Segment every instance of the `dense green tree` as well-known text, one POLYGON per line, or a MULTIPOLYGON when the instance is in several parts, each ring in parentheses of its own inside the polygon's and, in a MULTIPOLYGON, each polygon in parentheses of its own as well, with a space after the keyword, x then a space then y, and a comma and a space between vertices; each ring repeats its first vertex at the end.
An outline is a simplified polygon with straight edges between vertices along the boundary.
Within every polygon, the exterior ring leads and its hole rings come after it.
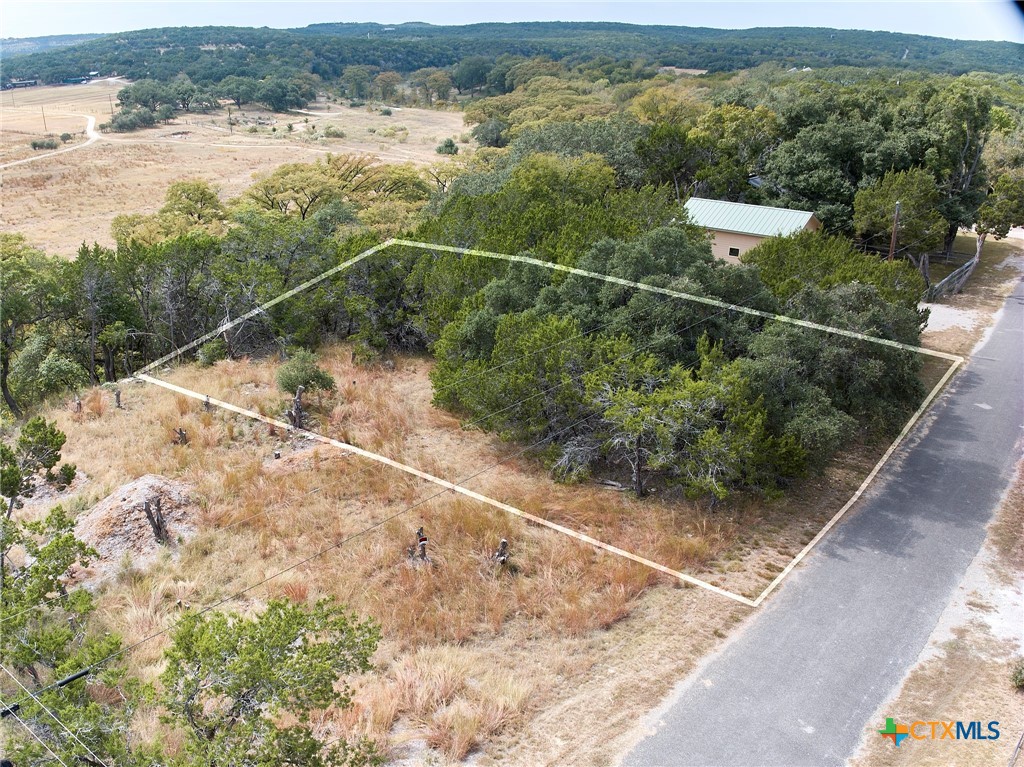
POLYGON ((374 86, 381 100, 386 102, 394 100, 398 94, 398 90, 402 83, 402 79, 401 75, 393 71, 386 71, 377 75, 374 79, 374 86))
POLYGON ((847 284, 858 283, 871 286, 887 301, 912 311, 916 309, 925 288, 922 276, 905 262, 881 260, 877 255, 860 252, 848 239, 816 232, 803 231, 786 237, 769 238, 742 255, 742 261, 757 267, 761 278, 780 299, 787 301, 807 285, 825 289, 847 284))
POLYGON ((876 250, 885 250, 890 243, 895 224, 895 254, 908 258, 919 268, 927 285, 929 281, 928 253, 943 242, 946 225, 937 208, 940 196, 933 177, 926 170, 915 168, 907 171, 889 172, 877 183, 856 192, 854 203, 854 225, 857 235, 876 250), (900 207, 898 222, 894 219, 897 203, 900 207))
POLYGON ((348 96, 353 99, 364 99, 369 97, 371 85, 374 77, 374 68, 363 65, 350 65, 342 71, 341 81, 348 96))
POLYGON ((177 106, 178 99, 173 89, 167 85, 156 81, 147 79, 139 81, 127 86, 119 91, 117 97, 118 104, 124 109, 129 109, 139 107, 155 112, 161 105, 177 106))
POLYGON ((22 411, 11 390, 9 379, 13 359, 22 347, 32 326, 55 314, 55 296, 54 285, 57 269, 57 263, 41 252, 29 246, 22 235, 2 233, 0 237, 0 328, 0 389, 5 404, 13 415, 20 416, 22 411))
POLYGON ((664 122, 660 122, 653 125, 647 133, 637 143, 637 153, 645 167, 647 178, 655 184, 671 183, 677 202, 681 202, 690 193, 697 171, 697 159, 693 150, 688 141, 689 130, 687 126, 664 122))
POLYGON ((766 156, 778 141, 780 130, 777 116, 766 107, 758 106, 753 109, 727 104, 712 109, 699 117, 695 125, 688 133, 687 140, 699 166, 694 174, 695 192, 698 196, 732 200, 747 200, 754 191, 747 180, 762 171, 766 156))
POLYGON ((202 179, 187 179, 174 182, 169 186, 165 196, 165 203, 160 212, 165 215, 180 217, 195 225, 202 225, 226 219, 225 210, 219 198, 217 189, 202 179))
POLYGON ((221 80, 215 89, 215 93, 221 97, 230 99, 239 108, 255 99, 258 91, 259 83, 255 78, 235 75, 231 75, 221 80))
POLYGON ((852 226, 854 194, 866 172, 866 155, 882 140, 883 130, 876 124, 854 117, 831 115, 823 122, 807 126, 793 138, 780 144, 765 163, 765 176, 770 194, 783 206, 815 212, 826 227, 834 231, 846 231, 852 226))
POLYGON ((968 228, 975 222, 978 210, 984 201, 988 183, 982 157, 984 148, 992 129, 992 93, 990 88, 967 76, 954 81, 930 100, 925 110, 936 137, 926 152, 925 165, 936 177, 942 198, 939 209, 948 224, 944 244, 946 254, 950 253, 959 228, 968 228))
POLYGON ((246 192, 247 198, 266 210, 295 215, 304 220, 318 209, 341 196, 342 188, 323 163, 288 163, 280 166, 272 172, 252 185, 246 192))
POLYGON ((1011 228, 1024 226, 1024 171, 1003 173, 997 180, 991 193, 979 210, 977 228, 979 236, 978 251, 979 256, 987 234, 992 234, 997 240, 1006 237, 1011 228))
POLYGON ((470 56, 461 60, 454 68, 452 76, 453 83, 460 93, 477 90, 487 85, 487 78, 492 66, 491 60, 483 56, 470 56))
POLYGON ((343 739, 327 745, 313 734, 311 714, 329 707, 345 708, 351 704, 351 693, 343 678, 371 670, 370 660, 379 640, 379 631, 371 621, 362 621, 325 599, 308 608, 273 599, 260 615, 250 618, 216 612, 187 615, 172 633, 172 647, 166 652, 167 666, 161 677, 164 705, 187 734, 185 748, 191 764, 208 766, 247 764, 257 767, 351 765, 379 764, 380 759, 368 742, 349 744, 343 739), (285 712, 293 723, 285 724, 279 720, 285 712))
POLYGON ((20 352, 14 360, 11 370, 12 386, 17 399, 23 402, 39 402, 52 395, 87 385, 91 381, 88 373, 79 363, 62 353, 56 348, 52 337, 45 330, 34 329, 20 352))
POLYGON ((505 133, 508 127, 508 124, 498 119, 491 119, 474 127, 471 132, 475 140, 483 147, 491 147, 500 148, 506 146, 508 139, 505 133))

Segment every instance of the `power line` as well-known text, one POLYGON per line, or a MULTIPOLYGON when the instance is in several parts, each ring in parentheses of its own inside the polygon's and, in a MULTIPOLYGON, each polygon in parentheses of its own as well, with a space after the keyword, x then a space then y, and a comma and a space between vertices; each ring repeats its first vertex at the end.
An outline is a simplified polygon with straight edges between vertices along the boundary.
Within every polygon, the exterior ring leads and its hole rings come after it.
POLYGON ((49 745, 40 738, 31 727, 27 724, 6 704, 0 699, 0 706, 4 706, 3 711, 8 712, 28 731, 31 736, 41 744, 62 767, 68 767, 66 763, 51 749, 49 745))
POLYGON ((25 687, 19 679, 9 670, 0 663, 0 670, 2 670, 15 681, 22 690, 26 693, 63 729, 77 742, 103 767, 108 766, 73 732, 48 708, 40 701, 38 697, 25 687))

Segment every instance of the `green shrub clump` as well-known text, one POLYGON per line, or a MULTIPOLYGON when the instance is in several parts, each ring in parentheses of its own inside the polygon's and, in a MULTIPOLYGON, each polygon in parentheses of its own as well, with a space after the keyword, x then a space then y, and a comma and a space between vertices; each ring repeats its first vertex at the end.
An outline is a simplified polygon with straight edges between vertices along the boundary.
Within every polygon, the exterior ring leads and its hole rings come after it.
POLYGON ((42 140, 34 140, 30 143, 33 150, 47 149, 52 150, 58 148, 58 142, 54 139, 46 139, 42 140))
POLYGON ((77 473, 77 469, 76 464, 64 463, 58 471, 55 483, 58 489, 62 490, 69 486, 75 478, 77 473))
POLYGON ((210 367, 216 362, 227 358, 228 354, 227 343, 221 338, 214 338, 200 347, 197 353, 197 360, 201 367, 210 367))
POLYGON ((1011 675, 1011 682, 1016 689, 1020 690, 1024 690, 1024 658, 1020 658, 1013 668, 1011 675))
POLYGON ((457 155, 459 150, 457 146, 452 138, 448 138, 436 148, 436 153, 447 155, 457 155))
POLYGON ((277 373, 277 382, 280 389, 292 394, 296 393, 299 386, 303 386, 306 391, 319 390, 333 391, 336 387, 332 376, 316 364, 316 356, 308 350, 300 349, 293 354, 291 358, 280 367, 277 373))

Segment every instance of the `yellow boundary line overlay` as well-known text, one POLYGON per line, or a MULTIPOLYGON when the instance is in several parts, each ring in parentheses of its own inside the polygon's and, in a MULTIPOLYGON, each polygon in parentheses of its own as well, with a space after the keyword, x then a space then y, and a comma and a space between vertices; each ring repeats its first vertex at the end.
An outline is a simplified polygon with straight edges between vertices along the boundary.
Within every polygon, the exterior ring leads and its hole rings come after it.
POLYGON ((288 299, 368 257, 389 247, 394 241, 390 240, 366 250, 356 256, 289 290, 231 321, 226 322, 214 330, 200 337, 151 363, 138 372, 144 374, 174 359, 184 353, 216 337, 235 326, 264 312, 269 308, 288 299))
POLYGON ((751 308, 703 296, 694 295, 528 257, 392 238, 355 256, 185 345, 143 368, 134 377, 149 383, 306 437, 397 469, 617 555, 750 607, 758 607, 781 583, 860 498, 903 441, 909 434, 959 367, 966 361, 965 357, 751 308), (174 359, 184 353, 374 254, 394 245, 529 264, 715 307, 947 360, 952 363, 851 497, 761 593, 753 600, 624 550, 423 471, 383 456, 308 430, 296 429, 289 424, 148 375, 149 371, 174 359))
POLYGON ((573 274, 690 301, 812 329, 949 360, 962 362, 963 358, 956 355, 890 340, 796 318, 728 303, 717 299, 685 293, 655 286, 524 256, 520 256, 398 239, 393 239, 388 242, 395 245, 524 263, 573 274))
POLYGON ((394 468, 534 523, 552 529, 576 539, 679 579, 750 606, 755 606, 752 601, 689 575, 671 569, 665 566, 522 510, 411 466, 306 429, 296 429, 287 423, 180 386, 140 373, 137 378, 152 384, 249 418, 257 420, 307 438, 394 468))

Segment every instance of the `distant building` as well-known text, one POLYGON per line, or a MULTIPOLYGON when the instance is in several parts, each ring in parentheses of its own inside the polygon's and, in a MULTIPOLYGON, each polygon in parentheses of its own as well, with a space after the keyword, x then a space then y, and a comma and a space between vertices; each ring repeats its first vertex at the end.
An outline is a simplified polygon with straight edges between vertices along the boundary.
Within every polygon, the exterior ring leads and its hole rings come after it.
POLYGON ((817 231, 822 225, 812 212, 697 198, 690 198, 684 205, 691 222, 709 231, 713 235, 712 250, 714 256, 736 264, 740 255, 769 237, 780 235, 784 236, 803 230, 817 231))

